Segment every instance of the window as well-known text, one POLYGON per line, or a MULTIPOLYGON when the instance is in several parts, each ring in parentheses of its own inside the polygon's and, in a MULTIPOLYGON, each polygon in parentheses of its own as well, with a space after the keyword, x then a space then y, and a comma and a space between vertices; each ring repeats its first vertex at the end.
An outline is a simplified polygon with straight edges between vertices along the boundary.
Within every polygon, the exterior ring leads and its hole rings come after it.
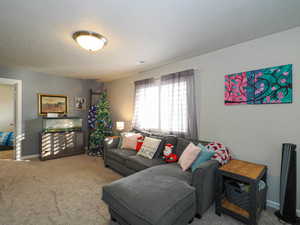
MULTIPOLYGON (((152 79, 148 79, 135 82, 135 106, 133 124, 133 128, 142 129, 153 131, 157 131, 175 134, 186 134, 190 133, 189 122, 189 109, 188 104, 194 102, 189 100, 188 86, 193 82, 193 74, 182 72, 161 77, 159 80, 152 79)), ((196 113, 194 113, 194 120, 196 117, 196 113)))
POLYGON ((148 129, 146 130, 155 129, 159 129, 159 110, 158 106, 159 98, 159 85, 155 84, 155 80, 148 80, 145 82, 141 82, 138 84, 136 84, 135 103, 134 123, 134 127, 141 129, 148 129))
POLYGON ((186 81, 182 81, 174 84, 161 84, 160 99, 160 119, 161 123, 160 130, 165 131, 177 132, 181 132, 186 133, 187 131, 187 88, 186 81))

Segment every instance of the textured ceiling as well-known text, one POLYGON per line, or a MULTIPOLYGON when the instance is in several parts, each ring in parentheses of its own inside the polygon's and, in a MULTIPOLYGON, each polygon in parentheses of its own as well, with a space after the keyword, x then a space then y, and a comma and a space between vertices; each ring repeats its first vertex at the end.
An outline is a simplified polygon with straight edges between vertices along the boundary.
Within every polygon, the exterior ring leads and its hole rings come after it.
POLYGON ((284 30, 300 25, 300 0, 150 0, 25 0, 0 0, 0 25, 1 29, 0 42, 0 64, 7 66, 26 68, 36 71, 65 76, 84 78, 93 78, 103 80, 113 80, 131 73, 148 69, 166 63, 205 53, 284 30), (72 33, 79 30, 89 30, 97 32, 108 38, 108 44, 104 49, 94 53, 87 52, 79 47, 71 37, 72 33), (137 64, 141 60, 145 60, 144 64, 137 64))

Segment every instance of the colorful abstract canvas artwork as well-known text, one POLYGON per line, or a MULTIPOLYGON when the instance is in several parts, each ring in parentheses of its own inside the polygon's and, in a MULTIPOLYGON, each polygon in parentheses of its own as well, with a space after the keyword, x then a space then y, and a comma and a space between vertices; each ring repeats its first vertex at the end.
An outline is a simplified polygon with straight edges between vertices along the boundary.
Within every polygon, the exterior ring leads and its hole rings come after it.
POLYGON ((273 104, 292 103, 292 64, 285 65, 279 66, 256 70, 227 75, 225 77, 225 105, 250 104, 273 104))

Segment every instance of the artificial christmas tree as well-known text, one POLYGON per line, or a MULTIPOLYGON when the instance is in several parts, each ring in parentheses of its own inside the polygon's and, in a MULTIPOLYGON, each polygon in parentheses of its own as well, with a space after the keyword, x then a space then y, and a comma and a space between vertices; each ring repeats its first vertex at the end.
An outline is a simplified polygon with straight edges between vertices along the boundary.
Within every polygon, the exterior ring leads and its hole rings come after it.
POLYGON ((90 136, 89 147, 90 151, 89 152, 90 155, 95 155, 99 156, 103 155, 103 151, 104 141, 107 136, 111 136, 112 134, 112 122, 110 110, 110 105, 107 98, 107 93, 103 91, 100 95, 99 101, 97 105, 97 110, 95 128, 92 132, 90 136))

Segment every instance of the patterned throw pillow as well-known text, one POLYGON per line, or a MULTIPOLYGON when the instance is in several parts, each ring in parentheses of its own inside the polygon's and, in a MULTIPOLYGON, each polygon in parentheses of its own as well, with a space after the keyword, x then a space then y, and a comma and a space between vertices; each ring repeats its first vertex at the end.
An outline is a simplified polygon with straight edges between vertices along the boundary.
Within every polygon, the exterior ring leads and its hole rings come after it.
POLYGON ((14 144, 14 133, 12 132, 8 132, 10 133, 7 141, 7 146, 13 146, 14 144))
POLYGON ((5 146, 7 141, 5 136, 4 133, 5 132, 0 132, 0 145, 4 146, 4 144, 5 146))
POLYGON ((5 146, 13 146, 14 137, 14 133, 12 132, 0 132, 0 145, 5 146))
POLYGON ((214 151, 215 153, 212 157, 211 159, 214 160, 218 161, 221 165, 224 165, 229 162, 232 158, 229 151, 223 144, 216 142, 212 142, 205 146, 208 150, 214 151))
POLYGON ((149 137, 145 137, 143 144, 140 150, 140 151, 136 154, 142 156, 146 158, 152 159, 158 149, 159 145, 161 141, 160 139, 151 138, 149 137))

